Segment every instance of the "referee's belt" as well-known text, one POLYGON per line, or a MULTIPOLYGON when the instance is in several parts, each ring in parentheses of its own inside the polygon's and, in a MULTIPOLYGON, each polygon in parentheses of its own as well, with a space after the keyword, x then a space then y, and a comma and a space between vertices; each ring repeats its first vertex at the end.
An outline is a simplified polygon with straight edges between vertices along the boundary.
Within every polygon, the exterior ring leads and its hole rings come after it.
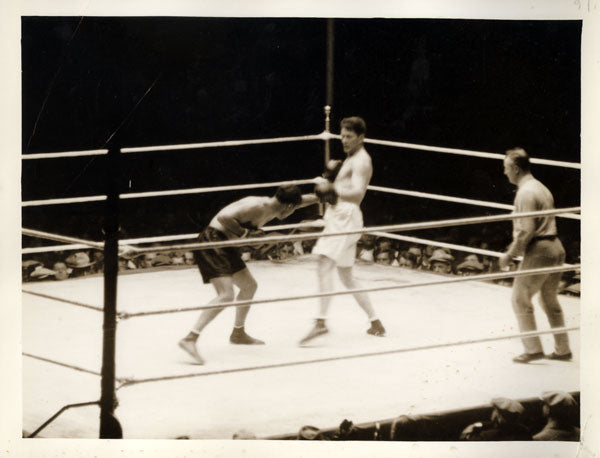
POLYGON ((539 241, 546 240, 552 241, 558 238, 557 235, 543 235, 541 236, 537 236, 532 238, 529 243, 528 246, 530 246, 539 241))

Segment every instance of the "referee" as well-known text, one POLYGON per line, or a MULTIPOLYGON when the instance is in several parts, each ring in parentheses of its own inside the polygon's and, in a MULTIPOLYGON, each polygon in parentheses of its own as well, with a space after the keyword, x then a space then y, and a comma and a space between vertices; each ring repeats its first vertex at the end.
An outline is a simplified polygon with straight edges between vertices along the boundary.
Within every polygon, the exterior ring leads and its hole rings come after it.
MULTIPOLYGON (((523 255, 523 259, 519 266, 519 270, 532 269, 562 265, 565 259, 565 250, 557 234, 555 216, 543 216, 539 217, 513 219, 513 239, 507 251, 499 260, 500 268, 507 268, 513 257, 523 255)), ((536 323, 531 298, 538 292, 540 305, 546 314, 551 327, 565 327, 564 318, 561 306, 557 297, 561 272, 516 277, 513 284, 512 304, 521 332, 536 331, 536 323)), ((531 174, 529 156, 523 148, 515 148, 506 151, 504 162, 504 173, 510 182, 518 187, 514 201, 515 213, 554 209, 554 199, 549 189, 531 174)), ((526 363, 544 358, 559 360, 571 360, 572 356, 567 333, 554 334, 555 345, 554 350, 548 357, 544 353, 539 336, 522 338, 525 352, 512 360, 517 363, 526 363)))

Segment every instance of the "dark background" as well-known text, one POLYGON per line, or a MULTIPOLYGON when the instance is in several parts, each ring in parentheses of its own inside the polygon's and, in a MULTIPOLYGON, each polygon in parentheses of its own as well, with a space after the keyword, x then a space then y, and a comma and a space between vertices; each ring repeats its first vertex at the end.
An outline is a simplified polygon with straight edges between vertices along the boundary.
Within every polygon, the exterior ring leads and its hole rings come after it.
MULTIPOLYGON (((26 17, 22 19, 22 154, 103 148, 112 140, 125 147, 316 134, 324 129, 327 19, 26 17)), ((340 118, 351 115, 364 116, 370 138, 502 153, 508 147, 523 146, 533 157, 580 162, 580 55, 581 21, 412 20, 388 19, 336 19, 332 131, 337 133, 340 118)), ((323 165, 322 141, 123 155, 119 177, 122 193, 310 178, 321 173, 323 165)), ((371 145, 367 145, 375 167, 371 184, 499 202, 511 203, 515 191, 503 175, 501 161, 371 145)), ((272 189, 130 200, 122 202, 122 237, 198 232, 221 206, 245 195, 270 193, 272 189)), ((22 162, 22 200, 104 194, 109 172, 105 156, 22 162)), ((407 222, 499 213, 492 209, 369 192, 363 204, 366 225, 407 222)), ((23 227, 101 240, 103 203, 23 208, 23 227)), ((579 170, 537 165, 532 172, 553 191, 557 207, 580 205, 580 174, 579 170)), ((414 233, 419 236, 464 242, 475 234, 491 240, 497 250, 510 240, 510 222, 414 233)), ((572 260, 578 253, 579 222, 559 218, 559 230, 572 260)), ((290 221, 316 217, 315 207, 298 212, 290 221)), ((334 142, 332 156, 342 158, 341 146, 334 142)), ((42 243, 25 237, 24 244, 42 243)))

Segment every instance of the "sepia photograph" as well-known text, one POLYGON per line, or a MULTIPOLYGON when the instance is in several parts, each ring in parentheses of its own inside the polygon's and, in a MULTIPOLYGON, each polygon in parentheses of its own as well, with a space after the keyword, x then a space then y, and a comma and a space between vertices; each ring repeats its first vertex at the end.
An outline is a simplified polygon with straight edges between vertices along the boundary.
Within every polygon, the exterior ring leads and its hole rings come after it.
POLYGON ((150 12, 113 9, 101 14, 83 9, 24 10, 13 20, 17 34, 19 122, 11 134, 19 141, 11 151, 19 227, 12 248, 22 267, 16 290, 16 321, 4 322, 18 331, 16 382, 21 452, 45 439, 104 439, 165 440, 180 452, 224 442, 233 451, 207 452, 207 456, 231 456, 265 445, 269 453, 328 454, 409 456, 408 444, 422 444, 421 456, 438 456, 474 442, 491 446, 483 456, 502 456, 503 448, 536 456, 597 456, 584 440, 595 397, 588 397, 595 342, 586 315, 594 289, 591 273, 582 294, 582 247, 587 245, 582 204, 590 195, 582 186, 586 115, 586 13, 597 15, 595 1, 562 15, 460 14, 355 14, 327 9, 319 14, 184 10, 150 12), (296 441, 320 443, 312 452, 296 441), (442 447, 430 455, 426 445, 442 447))

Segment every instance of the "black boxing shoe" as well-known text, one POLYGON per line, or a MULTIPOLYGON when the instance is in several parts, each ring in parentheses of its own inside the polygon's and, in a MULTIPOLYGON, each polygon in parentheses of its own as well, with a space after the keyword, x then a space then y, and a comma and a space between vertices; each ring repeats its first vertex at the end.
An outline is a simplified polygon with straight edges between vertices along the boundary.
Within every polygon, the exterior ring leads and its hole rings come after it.
POLYGON ((543 359, 545 358, 545 354, 542 352, 539 352, 535 353, 524 353, 518 356, 513 358, 513 362, 518 363, 528 363, 532 361, 543 359))
POLYGON ((380 337, 385 337, 386 333, 386 331, 381 322, 378 318, 377 320, 372 320, 370 328, 366 331, 368 334, 380 337))

